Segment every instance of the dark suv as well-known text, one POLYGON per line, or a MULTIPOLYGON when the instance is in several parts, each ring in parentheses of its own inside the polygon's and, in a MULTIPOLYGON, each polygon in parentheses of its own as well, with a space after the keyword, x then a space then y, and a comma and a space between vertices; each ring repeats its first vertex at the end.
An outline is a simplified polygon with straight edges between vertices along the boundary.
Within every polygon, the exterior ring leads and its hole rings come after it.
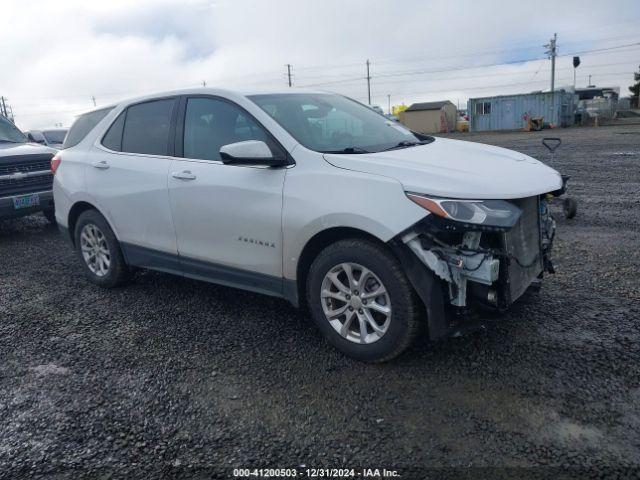
POLYGON ((52 187, 51 159, 57 151, 48 147, 30 143, 25 135, 12 123, 0 114, 0 219, 20 217, 41 211, 51 223, 55 223, 52 187))

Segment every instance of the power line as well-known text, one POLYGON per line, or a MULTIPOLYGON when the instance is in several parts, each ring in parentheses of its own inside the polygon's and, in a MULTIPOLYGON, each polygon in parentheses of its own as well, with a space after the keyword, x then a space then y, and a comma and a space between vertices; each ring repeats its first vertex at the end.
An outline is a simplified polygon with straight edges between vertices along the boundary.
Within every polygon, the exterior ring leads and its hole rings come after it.
MULTIPOLYGON (((412 63, 423 60, 433 61, 431 60, 471 57, 476 57, 490 54, 516 52, 526 50, 536 50, 540 45, 526 44, 528 45, 516 48, 508 48, 490 49, 471 52, 465 51, 465 53, 457 54, 453 53, 439 56, 423 56, 401 57, 399 59, 383 60, 376 60, 376 64, 403 63, 412 63)), ((566 42, 565 44, 574 44, 583 43, 586 41, 605 41, 633 37, 633 38, 637 37, 637 33, 632 34, 622 35, 613 37, 590 39, 566 42)))
MULTIPOLYGON (((464 79, 510 76, 508 77, 531 75, 532 71, 523 71, 521 72, 505 72, 483 73, 475 75, 449 76, 439 76, 438 78, 428 79, 424 80, 428 82, 445 81, 464 79)), ((604 64, 589 66, 590 71, 591 70, 606 68, 614 66, 629 65, 629 62, 615 62, 604 64)), ((383 79, 378 81, 377 84, 401 83, 410 82, 415 82, 416 80, 412 78, 407 78, 405 79, 383 79)), ((573 70, 573 67, 561 67, 556 69, 557 72, 564 71, 573 70)), ((57 98, 69 98, 67 97, 41 97, 57 102, 57 98)), ((616 72, 616 75, 630 75, 634 72, 616 72)), ((44 102, 37 100, 38 105, 42 105, 44 102)), ((361 81, 363 77, 359 77, 355 80, 361 81)), ((29 102, 21 102, 21 104, 26 103, 31 103, 29 102)), ((536 74, 538 73, 540 69, 536 70, 536 74)), ((123 92, 120 94, 124 95, 127 94, 123 92)), ((71 97, 76 99, 76 96, 71 97)), ((540 60, 544 61, 545 59, 540 60)))
MULTIPOLYGON (((482 50, 471 52, 467 50, 460 54, 450 53, 440 56, 423 56, 399 57, 397 58, 389 57, 376 58, 376 64, 403 63, 411 63, 422 60, 429 60, 446 59, 468 57, 476 57, 484 54, 503 53, 526 50, 535 50, 539 44, 534 44, 527 42, 512 43, 511 45, 522 45, 521 47, 515 48, 498 48, 482 50)), ((319 70, 326 70, 350 67, 357 67, 361 65, 358 61, 351 63, 314 65, 308 66, 298 67, 298 71, 319 70)), ((565 42, 571 44, 583 43, 587 41, 607 41, 638 36, 634 32, 633 34, 619 35, 613 37, 587 38, 575 41, 565 42)), ((640 19, 611 24, 606 24, 609 29, 612 25, 629 24, 636 24, 640 19)), ((578 31, 583 32, 582 28, 578 29, 564 29, 564 32, 578 31)))
MULTIPOLYGON (((464 90, 469 91, 484 90, 494 88, 531 85, 541 85, 547 81, 543 80, 532 80, 532 81, 504 83, 500 84, 495 84, 476 87, 453 86, 445 90, 436 90, 424 89, 420 91, 409 92, 395 91, 394 96, 403 95, 413 95, 439 93, 448 93, 454 91, 464 90)), ((88 110, 85 108, 76 108, 78 109, 35 112, 20 113, 20 117, 39 115, 50 115, 64 113, 78 113, 88 110)), ((597 77, 604 78, 622 75, 632 75, 634 72, 613 72, 608 74, 599 74, 597 77)), ((372 95, 372 98, 384 98, 389 94, 380 94, 378 95, 372 95)), ((570 77, 560 77, 559 80, 568 81, 570 77)), ((465 79, 471 77, 457 77, 457 79, 465 79)))
MULTIPOLYGON (((231 77, 221 77, 216 80, 218 83, 233 80, 241 80, 260 76, 262 80, 246 84, 263 84, 265 80, 264 75, 273 72, 273 70, 260 72, 247 75, 231 77)), ((640 46, 640 41, 635 43, 592 50, 586 50, 577 52, 573 52, 563 55, 557 56, 566 56, 585 53, 606 51, 633 46, 640 46)), ((320 86, 338 84, 344 82, 360 81, 363 77, 343 77, 331 82, 322 82, 303 85, 305 86, 320 86)), ((315 66, 297 67, 298 71, 302 70, 305 71, 322 68, 333 68, 350 67, 360 65, 356 63, 349 63, 330 66, 315 66)), ((481 68, 485 66, 495 66, 511 64, 523 63, 534 60, 538 60, 541 58, 530 58, 511 62, 495 63, 465 68, 481 68)), ((459 57, 476 56, 483 51, 459 55, 448 55, 445 57, 427 57, 432 59, 443 58, 449 59, 459 57)), ((107 92, 99 94, 103 96, 131 95, 132 92, 107 92)), ((484 52, 507 52, 511 51, 522 50, 522 49, 511 49, 487 50, 484 52)), ((392 76, 393 74, 384 72, 373 78, 378 78, 382 76, 392 76)), ((59 97, 57 98, 79 98, 85 95, 73 95, 75 96, 59 97)), ((166 89, 179 88, 185 87, 183 85, 166 87, 166 89)), ((447 70, 434 70, 433 73, 438 73, 447 70)), ((397 63, 402 63, 402 60, 398 60, 397 63)), ((432 72, 423 72, 427 74, 432 72)), ((405 75, 401 73, 396 75, 405 75)))
POLYGON ((571 56, 588 53, 604 52, 617 49, 640 46, 640 42, 635 42, 623 45, 608 47, 595 49, 571 52, 563 55, 557 55, 563 57, 567 56, 571 56))
MULTIPOLYGON (((380 79, 377 83, 401 83, 407 81, 415 81, 411 79, 403 80, 398 77, 406 77, 471 70, 475 69, 524 64, 528 62, 544 59, 537 58, 525 58, 508 62, 498 62, 467 66, 456 66, 448 68, 425 70, 414 70, 395 72, 387 72, 383 71, 376 76, 372 76, 370 70, 371 61, 367 59, 367 72, 364 78, 367 82, 367 99, 370 104, 371 92, 371 79, 380 79)), ((572 52, 561 55, 556 53, 556 57, 565 57, 580 54, 588 54, 595 55, 607 53, 611 51, 626 48, 634 50, 640 46, 640 41, 626 44, 572 52)), ((333 81, 313 83, 302 85, 307 87, 336 85, 362 82, 363 76, 354 76, 338 79, 333 81)), ((81 107, 73 110, 62 110, 55 112, 28 112, 20 116, 62 113, 83 111, 87 109, 81 107)), ((500 72, 500 73, 477 75, 475 77, 528 74, 531 72, 500 72)), ((129 91, 127 92, 97 93, 102 97, 132 95, 136 92, 129 91)), ((60 100, 66 98, 86 98, 85 94, 53 97, 40 97, 45 99, 60 100)), ((292 64, 287 64, 288 85, 292 86, 292 64)), ((237 78, 249 78, 253 76, 262 74, 254 73, 240 77, 226 77, 226 79, 237 78)), ((318 67, 308 66, 297 69, 308 71, 318 67)), ((188 88, 183 85, 175 85, 164 89, 181 88, 188 88)), ((262 84, 267 80, 263 76, 257 84, 262 84)), ((592 67, 595 68, 602 68, 606 65, 616 65, 614 64, 606 64, 592 67)), ((91 95, 92 103, 96 104, 94 95, 91 95)), ((348 67, 358 64, 342 64, 348 67)), ((465 78, 474 78, 473 75, 466 75, 465 78)), ((444 80, 451 80, 455 78, 448 77, 444 80)), ((473 52, 462 56, 474 55, 473 52)), ((514 51, 514 49, 503 50, 501 51, 514 51)), ((432 79, 431 81, 437 81, 443 79, 432 79)), ((504 86, 517 85, 512 83, 504 86)), ((38 98, 30 97, 31 101, 38 98)), ((449 59, 456 56, 448 56, 449 59)), ((624 64, 619 61, 618 65, 624 64)), ((397 62, 402 63, 402 59, 397 62)), ((202 81, 205 86, 206 81, 202 81)))
MULTIPOLYGON (((535 57, 531 58, 527 58, 506 62, 491 63, 471 66, 461 66, 436 70, 418 70, 387 74, 381 74, 373 78, 402 76, 423 74, 430 73, 439 73, 443 72, 482 68, 496 66, 514 65, 543 59, 539 57, 535 57)), ((585 50, 577 52, 572 52, 558 56, 563 57, 595 52, 607 51, 614 49, 626 48, 632 46, 640 46, 640 42, 623 45, 603 49, 585 50)))
MULTIPOLYGON (((421 75, 435 73, 441 73, 499 66, 515 65, 545 59, 538 57, 534 57, 505 62, 501 62, 487 63, 478 65, 466 66, 457 66, 449 68, 430 70, 416 70, 392 73, 382 73, 370 78, 378 79, 379 78, 385 78, 421 75)), ((556 56, 562 57, 571 56, 579 54, 591 53, 595 54, 616 49, 640 46, 640 42, 636 42, 630 44, 591 50, 585 50, 577 52, 572 52, 565 54, 556 56)), ((351 77, 345 79, 326 82, 321 82, 301 85, 306 87, 323 86, 333 85, 343 83, 350 83, 360 81, 363 77, 351 77)))
MULTIPOLYGON (((525 71, 521 72, 506 72, 484 73, 477 75, 447 76, 448 77, 439 76, 436 78, 421 79, 417 80, 413 78, 395 79, 384 79, 376 82, 376 85, 407 83, 420 81, 421 82, 432 82, 447 81, 463 79, 485 78, 506 76, 510 77, 530 75, 532 71, 525 71)), ((563 71, 572 70, 572 67, 566 67, 562 68, 557 68, 556 71, 563 71)), ((606 66, 623 65, 628 65, 628 61, 623 63, 609 64, 606 66)), ((346 88, 355 87, 357 85, 347 85, 346 88)), ((618 74, 632 74, 629 72, 621 72, 618 74)), ((592 68, 601 68, 598 66, 593 66, 592 68)))
MULTIPOLYGON (((445 90, 425 90, 410 92, 395 92, 395 95, 413 95, 439 93, 447 93, 464 90, 466 91, 487 90, 487 89, 531 85, 542 85, 548 81, 540 79, 540 80, 511 83, 507 83, 488 85, 477 87, 465 87, 459 86, 451 87, 445 90)), ((622 74, 628 74, 631 72, 624 72, 622 73, 615 73, 604 75, 600 75, 600 77, 605 78, 611 76, 616 76, 622 74)), ((568 77, 562 77, 558 80, 567 81, 571 79, 568 77)), ((373 98, 382 98, 385 96, 381 94, 382 95, 374 95, 373 98)))
MULTIPOLYGON (((443 59, 448 60, 453 58, 476 57, 490 54, 514 52, 526 50, 535 50, 539 46, 528 43, 524 46, 515 48, 505 48, 481 50, 473 52, 466 51, 460 54, 451 53, 440 56, 418 56, 394 58, 389 57, 380 59, 376 59, 376 64, 385 65, 393 63, 414 63, 425 60, 429 61, 443 59)), ((319 70, 327 70, 348 67, 356 67, 360 65, 359 63, 346 63, 344 64, 313 66, 309 66, 298 68, 298 71, 319 70)), ((598 38, 567 42, 567 44, 572 44, 583 43, 586 41, 606 41, 624 38, 637 37, 637 34, 620 35, 611 37, 598 38)), ((314 75, 314 78, 323 77, 336 77, 337 75, 334 74, 330 75, 314 75)), ((625 23, 634 23, 632 22, 622 22, 625 23)), ((616 48, 622 48, 618 45, 616 48)), ((519 44, 524 44, 524 41, 519 44)))
MULTIPOLYGON (((373 78, 426 74, 486 67, 525 63, 529 61, 541 60, 541 58, 528 58, 511 62, 491 63, 468 67, 459 67, 436 70, 387 73, 383 72, 373 78)), ((630 44, 595 49, 572 52, 556 56, 563 57, 588 53, 593 53, 606 52, 615 49, 640 46, 640 42, 629 43, 630 44)), ((302 85, 305 86, 321 86, 360 81, 362 80, 362 76, 342 76, 334 81, 326 82, 318 82, 302 85)), ((507 52, 521 50, 524 48, 519 49, 509 49, 489 50, 473 52, 460 55, 448 55, 445 57, 420 57, 425 59, 452 58, 456 58, 472 56, 478 56, 484 52, 489 53, 507 52)), ((265 80, 264 75, 273 72, 273 70, 241 76, 229 77, 222 77, 216 80, 219 82, 223 82, 231 80, 240 80, 257 76, 262 78, 254 84, 263 84, 265 80)), ((132 95, 141 92, 149 92, 148 88, 143 90, 122 92, 98 92, 98 95, 104 97, 132 95)), ((361 64, 352 63, 329 66, 310 66, 298 68, 298 71, 302 70, 306 71, 321 68, 335 68, 356 66, 361 64)), ((52 97, 29 97, 30 100, 45 99, 53 99, 57 100, 73 98, 86 98, 87 94, 79 94, 77 95, 72 95, 52 97)), ((185 84, 163 87, 158 90, 166 89, 184 88, 185 84)), ((386 62, 388 63, 402 63, 408 61, 399 59, 386 62)), ((609 38, 621 38, 619 36, 609 38)), ((206 85, 206 79, 202 82, 206 85)), ((385 63, 383 61, 375 63, 385 63)))

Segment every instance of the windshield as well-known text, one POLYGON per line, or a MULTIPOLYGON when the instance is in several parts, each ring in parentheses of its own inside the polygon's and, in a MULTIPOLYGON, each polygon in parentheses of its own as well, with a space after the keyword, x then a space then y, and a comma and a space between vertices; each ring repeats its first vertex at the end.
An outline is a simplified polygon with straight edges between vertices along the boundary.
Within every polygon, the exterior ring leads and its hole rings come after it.
POLYGON ((27 139, 21 131, 14 125, 8 120, 4 117, 0 115, 0 142, 19 143, 26 143, 27 139))
POLYGON ((44 131, 42 132, 44 136, 48 143, 52 143, 63 144, 67 131, 65 130, 50 130, 48 131, 44 131))
POLYGON ((376 152, 400 146, 412 146, 422 141, 402 125, 391 121, 367 107, 355 101, 339 95, 331 94, 315 94, 293 93, 291 94, 265 94, 248 96, 249 98, 273 118, 300 143, 311 150, 327 153, 367 153, 376 152))

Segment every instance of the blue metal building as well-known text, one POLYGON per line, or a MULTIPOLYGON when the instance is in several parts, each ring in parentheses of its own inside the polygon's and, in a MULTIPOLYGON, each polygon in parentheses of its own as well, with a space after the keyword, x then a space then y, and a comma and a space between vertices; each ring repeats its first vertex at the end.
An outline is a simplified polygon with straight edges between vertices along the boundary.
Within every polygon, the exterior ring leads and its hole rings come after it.
POLYGON ((527 126, 529 118, 543 118, 544 122, 562 127, 573 125, 574 121, 575 101, 575 93, 561 89, 554 92, 540 92, 469 99, 468 103, 469 123, 470 131, 515 130, 522 129, 527 126))

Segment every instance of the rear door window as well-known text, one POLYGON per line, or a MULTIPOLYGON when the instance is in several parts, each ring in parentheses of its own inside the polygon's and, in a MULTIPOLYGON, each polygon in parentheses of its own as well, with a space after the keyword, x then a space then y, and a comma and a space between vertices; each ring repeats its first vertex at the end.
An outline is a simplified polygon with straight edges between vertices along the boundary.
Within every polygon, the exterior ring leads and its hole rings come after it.
POLYGON ((76 145, 81 142, 92 129, 114 108, 110 107, 104 109, 93 111, 80 116, 76 119, 65 138, 63 145, 65 149, 76 145))
POLYGON ((163 99, 132 105, 127 110, 123 130, 121 151, 125 152, 155 155, 169 155, 169 140, 172 114, 176 101, 175 99, 163 99))

